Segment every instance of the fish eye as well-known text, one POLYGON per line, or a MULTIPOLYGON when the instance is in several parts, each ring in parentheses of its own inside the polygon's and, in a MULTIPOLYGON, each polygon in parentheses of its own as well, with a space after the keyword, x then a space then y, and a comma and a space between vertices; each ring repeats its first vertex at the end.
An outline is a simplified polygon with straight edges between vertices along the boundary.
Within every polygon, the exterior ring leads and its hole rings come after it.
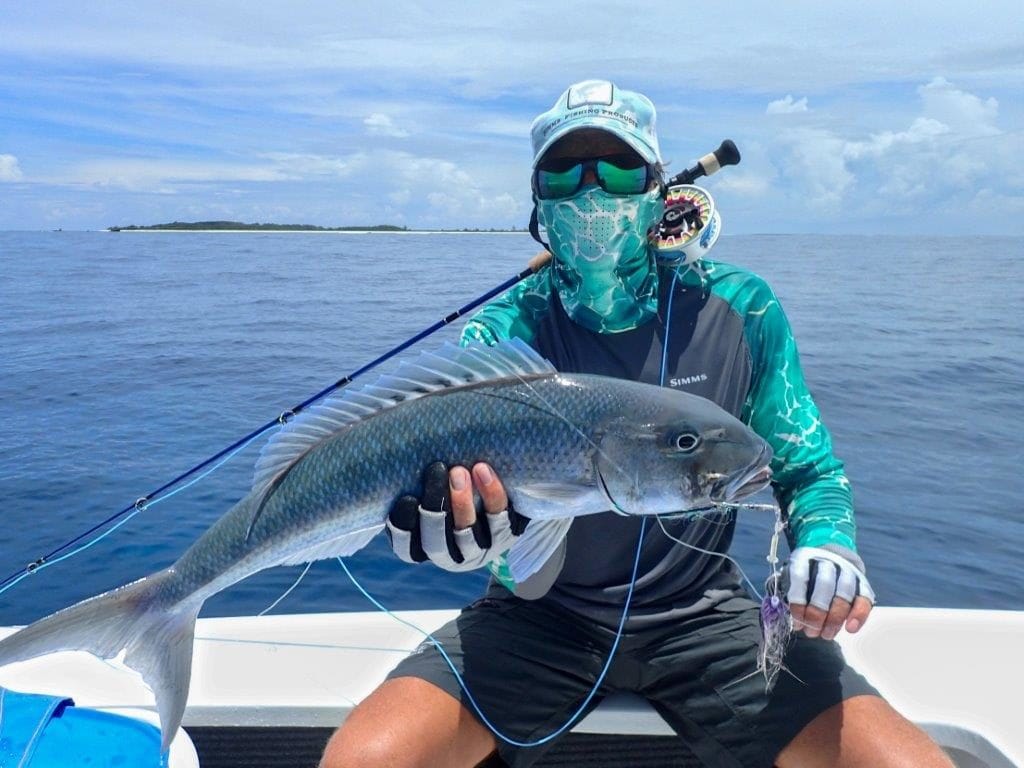
POLYGON ((674 442, 676 449, 685 453, 692 452, 700 444, 700 436, 691 432, 683 432, 677 435, 674 442))

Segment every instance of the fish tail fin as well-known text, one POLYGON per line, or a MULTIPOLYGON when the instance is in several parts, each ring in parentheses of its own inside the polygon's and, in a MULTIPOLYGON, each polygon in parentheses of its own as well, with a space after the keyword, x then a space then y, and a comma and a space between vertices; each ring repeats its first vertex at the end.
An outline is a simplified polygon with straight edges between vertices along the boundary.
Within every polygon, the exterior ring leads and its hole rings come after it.
POLYGON ((132 583, 88 599, 43 618, 0 641, 0 666, 60 651, 82 650, 104 659, 113 658, 126 649, 125 665, 138 672, 154 693, 161 726, 163 749, 167 749, 182 720, 189 689, 195 623, 202 601, 188 599, 176 602, 163 598, 163 586, 176 575, 173 570, 168 569, 132 583))

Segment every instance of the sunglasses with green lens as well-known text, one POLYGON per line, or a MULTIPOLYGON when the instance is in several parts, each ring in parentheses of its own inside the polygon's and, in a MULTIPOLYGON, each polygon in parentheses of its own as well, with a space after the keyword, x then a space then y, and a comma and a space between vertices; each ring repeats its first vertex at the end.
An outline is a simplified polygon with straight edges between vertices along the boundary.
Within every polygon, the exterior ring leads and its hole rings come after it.
POLYGON ((603 190, 611 194, 628 195, 639 194, 646 191, 654 174, 653 168, 636 155, 617 154, 593 158, 558 158, 542 161, 534 172, 533 183, 534 191, 539 199, 558 199, 572 196, 582 188, 588 169, 592 172, 597 183, 603 190))

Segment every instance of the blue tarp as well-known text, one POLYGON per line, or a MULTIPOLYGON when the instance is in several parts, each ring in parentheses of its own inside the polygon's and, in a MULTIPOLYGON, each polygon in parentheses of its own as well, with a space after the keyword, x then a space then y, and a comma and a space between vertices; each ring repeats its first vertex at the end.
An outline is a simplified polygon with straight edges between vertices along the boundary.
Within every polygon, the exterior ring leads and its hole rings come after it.
POLYGON ((0 768, 74 768, 81 765, 91 768, 167 768, 167 757, 161 754, 159 729, 149 723, 111 713, 77 707, 70 698, 17 692, 0 687, 0 768))

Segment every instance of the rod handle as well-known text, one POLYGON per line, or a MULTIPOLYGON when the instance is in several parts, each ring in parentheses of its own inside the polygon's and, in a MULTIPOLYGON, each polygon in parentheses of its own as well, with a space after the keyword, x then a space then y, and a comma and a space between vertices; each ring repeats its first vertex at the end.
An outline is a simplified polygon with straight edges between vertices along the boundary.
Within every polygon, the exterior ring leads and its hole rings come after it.
POLYGON ((536 273, 550 262, 552 255, 549 251, 545 250, 539 253, 530 259, 528 263, 528 268, 531 273, 536 273))

